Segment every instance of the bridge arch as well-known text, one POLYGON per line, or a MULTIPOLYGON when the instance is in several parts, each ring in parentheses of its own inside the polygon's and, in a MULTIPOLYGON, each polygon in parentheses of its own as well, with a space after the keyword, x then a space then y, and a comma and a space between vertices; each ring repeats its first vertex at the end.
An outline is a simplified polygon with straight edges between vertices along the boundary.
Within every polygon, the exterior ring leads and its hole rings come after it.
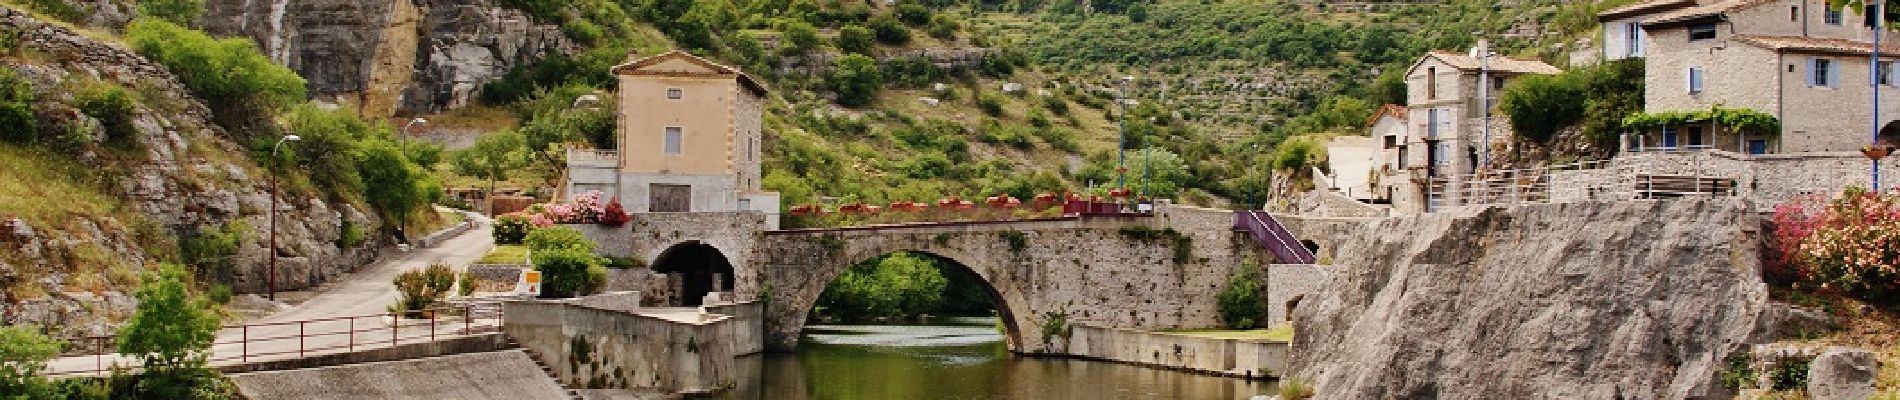
MULTIPOLYGON (((1006 343, 1013 349, 1023 340, 1016 316, 1018 312, 1010 307, 1004 293, 982 273, 963 261, 931 251, 921 250, 900 249, 878 254, 862 255, 848 259, 836 269, 826 268, 827 276, 818 278, 821 284, 814 287, 820 295, 838 283, 846 271, 855 266, 884 257, 899 254, 909 254, 940 262, 950 267, 941 269, 942 273, 961 275, 961 279, 953 279, 952 282, 966 282, 975 284, 986 296, 989 303, 995 310, 1002 325, 1006 343)), ((798 318, 808 322, 820 296, 811 296, 809 301, 799 307, 805 313, 798 318)))
POLYGON ((650 265, 653 272, 679 276, 674 290, 679 296, 679 306, 702 306, 704 296, 711 292, 722 292, 731 293, 735 291, 736 281, 734 261, 718 248, 708 243, 696 240, 690 240, 674 244, 661 252, 650 265))

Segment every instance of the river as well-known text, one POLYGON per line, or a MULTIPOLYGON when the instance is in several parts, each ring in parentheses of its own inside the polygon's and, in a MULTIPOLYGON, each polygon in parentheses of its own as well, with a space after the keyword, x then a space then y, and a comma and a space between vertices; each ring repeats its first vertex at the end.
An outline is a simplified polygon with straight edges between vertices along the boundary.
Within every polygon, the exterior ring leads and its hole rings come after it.
POLYGON ((768 353, 739 359, 740 382, 722 398, 787 400, 928 399, 1245 399, 1257 394, 1271 394, 1277 388, 1270 382, 1253 382, 1106 362, 1070 359, 1014 356, 1008 353, 992 318, 957 319, 963 325, 897 326, 855 325, 807 325, 801 346, 796 353, 768 353))

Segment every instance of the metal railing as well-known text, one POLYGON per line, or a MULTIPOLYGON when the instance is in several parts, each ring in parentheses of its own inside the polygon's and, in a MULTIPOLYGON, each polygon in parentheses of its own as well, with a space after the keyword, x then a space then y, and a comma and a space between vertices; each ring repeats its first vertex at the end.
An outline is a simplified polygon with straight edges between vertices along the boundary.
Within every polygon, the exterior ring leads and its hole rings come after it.
POLYGON ((1739 194, 1735 177, 1721 175, 1719 168, 1711 168, 1698 158, 1689 163, 1671 168, 1639 163, 1620 163, 1613 160, 1589 161, 1556 166, 1514 170, 1501 170, 1426 178, 1428 201, 1434 210, 1448 207, 1556 203, 1592 200, 1627 200, 1705 196, 1733 196, 1739 194))
POLYGON ((1237 211, 1236 216, 1235 229, 1248 232, 1255 240, 1265 246, 1281 263, 1296 264, 1313 264, 1317 258, 1270 214, 1263 211, 1237 211))
MULTIPOLYGON (((258 323, 222 327, 211 347, 207 363, 214 366, 299 358, 411 343, 430 342, 471 334, 498 332, 500 327, 500 301, 475 301, 459 306, 363 315, 331 317, 292 321, 258 323)), ((67 340, 74 346, 89 345, 92 351, 77 357, 92 356, 93 368, 60 369, 49 366, 46 376, 101 375, 115 368, 136 369, 138 360, 114 354, 117 336, 93 336, 67 340)))

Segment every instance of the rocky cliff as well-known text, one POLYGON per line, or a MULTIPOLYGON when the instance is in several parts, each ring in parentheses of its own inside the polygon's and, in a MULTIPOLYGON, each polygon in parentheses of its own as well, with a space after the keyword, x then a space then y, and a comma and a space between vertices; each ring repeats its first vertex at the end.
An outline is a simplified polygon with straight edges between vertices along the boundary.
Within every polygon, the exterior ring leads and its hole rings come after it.
POLYGON ((277 63, 290 67, 308 80, 311 94, 323 100, 354 106, 365 116, 382 117, 436 112, 471 104, 482 85, 514 67, 536 61, 551 53, 572 51, 575 47, 556 25, 538 24, 520 11, 504 8, 489 0, 210 0, 199 23, 213 34, 252 37, 277 63))
MULTIPOLYGON (((235 257, 236 269, 221 274, 237 292, 259 292, 265 287, 267 261, 273 252, 278 257, 277 282, 280 289, 305 288, 365 264, 376 255, 376 242, 341 248, 338 244, 346 222, 373 233, 379 219, 347 203, 330 203, 310 195, 287 192, 277 218, 278 245, 274 251, 266 248, 270 191, 266 170, 251 161, 244 148, 228 140, 222 128, 211 122, 209 109, 186 90, 168 70, 121 46, 0 6, 0 32, 18 33, 19 44, 0 62, 31 84, 43 136, 56 130, 87 139, 70 150, 58 150, 58 157, 69 157, 102 183, 91 188, 121 209, 100 213, 69 212, 63 219, 37 220, 0 209, 0 268, 0 278, 7 283, 5 323, 37 322, 73 334, 105 334, 114 318, 125 315, 133 304, 127 296, 139 273, 177 251, 176 240, 242 220, 246 226, 235 257), (129 87, 136 97, 130 119, 132 145, 111 147, 100 143, 102 123, 77 110, 72 88, 87 81, 129 87)), ((50 197, 35 200, 51 205, 72 199, 50 197)))
POLYGON ((1544 205, 1384 220, 1371 229, 1375 234, 1348 239, 1339 245, 1338 271, 1323 289, 1301 301, 1295 311, 1294 375, 1310 379, 1322 398, 1696 398, 1722 390, 1713 381, 1724 356, 1748 342, 1770 304, 1758 273, 1759 222, 1740 201, 1729 199, 1544 205))

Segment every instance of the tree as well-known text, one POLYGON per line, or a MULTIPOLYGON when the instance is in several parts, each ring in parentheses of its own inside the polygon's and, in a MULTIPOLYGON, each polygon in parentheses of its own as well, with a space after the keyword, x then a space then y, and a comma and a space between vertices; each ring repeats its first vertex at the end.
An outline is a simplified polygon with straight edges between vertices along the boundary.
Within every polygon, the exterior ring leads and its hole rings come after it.
POLYGON ((869 57, 859 54, 848 54, 838 59, 835 63, 827 82, 838 96, 838 103, 845 106, 852 107, 864 106, 872 102, 876 97, 882 81, 876 62, 869 57))
POLYGON ((1131 190, 1141 190, 1145 186, 1149 197, 1171 198, 1194 177, 1189 172, 1185 162, 1180 156, 1169 150, 1150 147, 1131 153, 1127 162, 1129 185, 1131 190))
POLYGON ((500 131, 480 137, 472 147, 455 153, 452 163, 459 174, 489 181, 486 198, 490 199, 485 207, 488 214, 493 214, 492 199, 496 182, 509 179, 509 173, 524 164, 520 154, 523 146, 521 134, 513 131, 500 131))
POLYGON ((190 90, 212 103, 212 110, 222 112, 232 107, 273 110, 305 100, 307 93, 306 82, 292 70, 277 64, 260 52, 250 38, 215 39, 205 33, 159 19, 138 19, 127 27, 125 38, 139 54, 166 66, 190 90))
POLYGON ((1509 117, 1513 130, 1517 135, 1541 143, 1548 142, 1556 131, 1579 121, 1585 113, 1586 100, 1590 94, 1589 82, 1580 74, 1567 73, 1556 75, 1529 75, 1521 77, 1507 85, 1500 97, 1499 109, 1509 117))
POLYGON ((908 43, 911 39, 909 27, 890 14, 881 14, 868 21, 877 41, 889 45, 902 45, 908 43))
POLYGON ((189 292, 187 286, 188 274, 184 268, 174 264, 162 264, 157 274, 148 274, 136 293, 138 307, 129 322, 119 330, 118 352, 141 359, 143 368, 136 377, 136 398, 197 399, 221 398, 222 383, 216 372, 204 366, 220 322, 213 303, 189 292))
POLYGON ((438 194, 439 185, 433 183, 431 176, 409 161, 394 143, 382 140, 371 140, 365 142, 359 155, 358 171, 365 190, 364 194, 366 202, 380 214, 388 225, 394 229, 400 242, 407 242, 404 226, 416 210, 427 205, 438 194))
POLYGON ((1217 304, 1222 321, 1231 329, 1251 329, 1262 321, 1263 310, 1258 281, 1258 267, 1249 261, 1231 276, 1226 287, 1217 296, 1217 304))
POLYGON ((187 26, 192 25, 205 9, 204 0, 141 0, 138 5, 138 10, 141 15, 164 20, 178 25, 187 26))
POLYGON ((572 250, 590 254, 595 249, 596 243, 586 237, 579 231, 573 228, 564 226, 553 226, 534 230, 525 236, 524 242, 532 252, 542 252, 560 250, 572 250))
POLYGON ((0 326, 0 397, 11 398, 34 398, 49 397, 47 381, 40 373, 44 368, 47 361, 58 354, 60 350, 60 343, 32 328, 25 326, 0 326))
POLYGON ((18 75, 12 67, 0 68, 0 140, 18 143, 24 143, 34 140, 37 133, 38 120, 33 111, 34 96, 30 82, 18 75))
POLYGON ((860 25, 853 24, 842 27, 834 43, 842 52, 864 55, 869 55, 874 45, 874 35, 871 30, 860 25))

